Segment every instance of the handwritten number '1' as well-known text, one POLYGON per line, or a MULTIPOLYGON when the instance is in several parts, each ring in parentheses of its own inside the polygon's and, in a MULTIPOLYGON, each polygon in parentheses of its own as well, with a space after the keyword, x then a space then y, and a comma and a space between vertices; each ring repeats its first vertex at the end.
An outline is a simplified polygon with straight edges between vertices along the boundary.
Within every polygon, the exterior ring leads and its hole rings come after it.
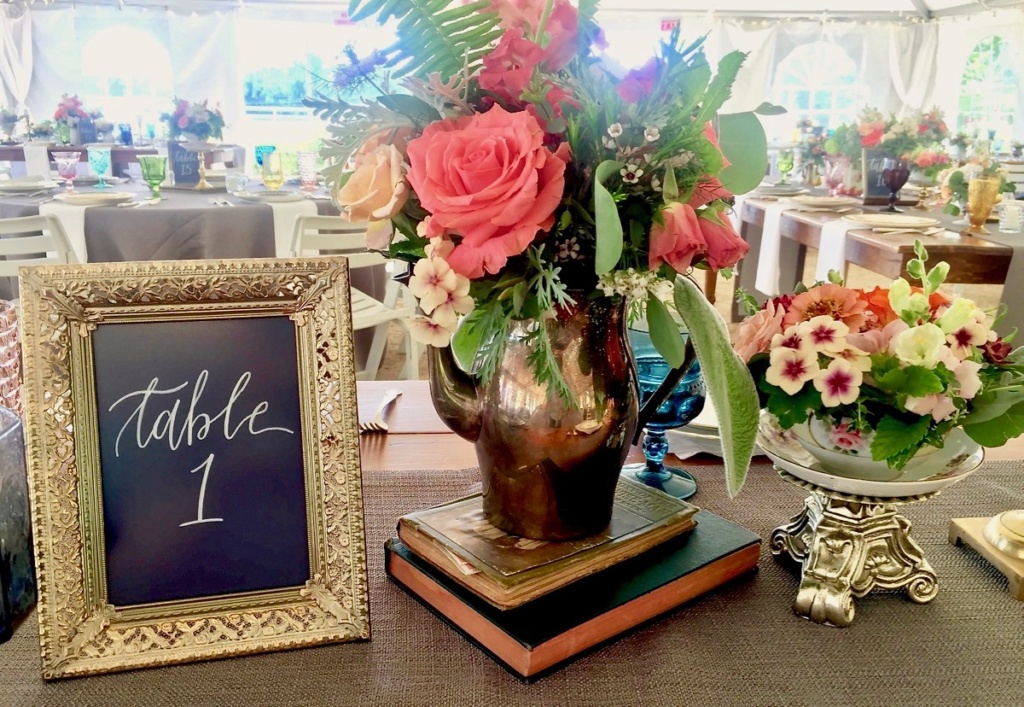
POLYGON ((215 455, 211 453, 204 462, 190 471, 192 473, 204 469, 199 495, 197 513, 197 519, 187 522, 181 523, 179 527, 183 527, 201 523, 218 522, 222 522, 224 518, 203 518, 203 511, 207 481, 215 455))

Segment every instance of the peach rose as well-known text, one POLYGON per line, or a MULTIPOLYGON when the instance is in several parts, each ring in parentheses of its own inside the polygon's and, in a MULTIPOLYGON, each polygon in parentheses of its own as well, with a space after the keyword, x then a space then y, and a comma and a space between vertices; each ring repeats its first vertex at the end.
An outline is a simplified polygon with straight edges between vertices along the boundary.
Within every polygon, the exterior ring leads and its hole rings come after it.
POLYGON ((568 146, 563 142, 555 153, 544 147, 544 133, 536 118, 526 112, 509 113, 498 105, 486 113, 435 122, 426 127, 421 136, 408 144, 410 166, 408 178, 422 205, 431 215, 427 236, 432 237, 445 232, 462 237, 448 258, 449 265, 459 274, 472 278, 497 273, 511 256, 522 253, 540 232, 550 229, 554 222, 553 214, 563 196, 565 167, 569 157, 568 146))
POLYGON ((736 234, 730 221, 726 218, 720 218, 720 223, 705 217, 698 217, 698 223, 707 248, 706 257, 709 265, 715 270, 735 265, 749 250, 749 244, 736 234))
POLYGON ((735 336, 734 347, 737 353, 744 361, 748 361, 757 353, 768 352, 771 340, 777 334, 782 333, 782 321, 786 311, 781 307, 768 302, 765 307, 743 321, 740 325, 735 336))
POLYGON ((370 151, 357 156, 355 168, 350 178, 335 196, 336 203, 345 210, 347 217, 353 221, 372 221, 392 218, 404 207, 409 195, 409 190, 404 180, 405 167, 401 153, 392 145, 379 145, 370 151))
POLYGON ((664 224, 654 223, 650 231, 649 270, 657 270, 663 262, 668 264, 678 272, 685 273, 695 256, 706 251, 707 245, 703 237, 696 213, 689 205, 678 202, 673 202, 665 207, 662 212, 664 224))

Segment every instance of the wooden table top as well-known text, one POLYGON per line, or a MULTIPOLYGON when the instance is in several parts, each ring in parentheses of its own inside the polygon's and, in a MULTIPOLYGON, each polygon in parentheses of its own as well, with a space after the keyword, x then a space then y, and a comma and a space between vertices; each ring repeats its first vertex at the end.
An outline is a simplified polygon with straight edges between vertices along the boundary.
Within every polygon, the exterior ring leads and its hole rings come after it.
MULTIPOLYGON (((113 144, 96 143, 96 147, 111 147, 111 163, 116 164, 126 164, 137 161, 138 155, 152 155, 159 154, 155 147, 138 147, 113 144)), ((25 157, 22 145, 0 145, 0 160, 19 162, 24 161, 25 157)), ((65 146, 50 144, 49 148, 51 156, 54 151, 72 151, 81 152, 81 162, 88 162, 88 148, 84 146, 65 146)))
MULTIPOLYGON (((360 420, 371 419, 384 392, 396 387, 404 392, 390 408, 385 417, 390 430, 388 434, 365 434, 361 436, 361 458, 363 470, 390 470, 461 469, 477 465, 474 446, 448 430, 434 411, 427 381, 359 381, 357 387, 360 420)), ((1012 460, 1024 458, 1024 438, 1017 438, 1001 448, 986 450, 986 460, 1012 460)), ((708 455, 700 455, 683 461, 676 459, 672 463, 686 466, 695 466, 722 463, 719 458, 708 455)), ((630 450, 628 462, 642 461, 643 455, 638 446, 630 450)))
MULTIPOLYGON (((866 228, 849 230, 846 245, 846 261, 890 278, 906 276, 906 264, 914 257, 913 248, 915 240, 921 240, 929 252, 930 259, 947 261, 951 267, 947 282, 970 284, 1004 284, 1012 253, 1011 248, 984 239, 952 232, 930 236, 919 234, 881 234, 866 228)), ((820 242, 821 227, 826 223, 843 215, 824 212, 804 212, 793 210, 784 213, 780 226, 780 234, 803 245, 818 249, 820 242)), ((765 208, 775 201, 751 198, 744 200, 743 221, 758 227, 763 227, 765 208)), ((939 216, 938 212, 908 211, 910 215, 939 216)))

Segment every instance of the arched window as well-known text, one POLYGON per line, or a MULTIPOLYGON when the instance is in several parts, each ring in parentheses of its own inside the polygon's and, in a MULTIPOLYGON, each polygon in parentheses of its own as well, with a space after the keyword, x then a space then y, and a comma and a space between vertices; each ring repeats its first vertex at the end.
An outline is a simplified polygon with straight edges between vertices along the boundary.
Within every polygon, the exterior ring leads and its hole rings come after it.
POLYGON ((819 41, 797 47, 778 65, 771 100, 789 111, 787 115, 774 119, 768 127, 771 136, 776 140, 788 141, 798 121, 807 119, 814 125, 830 130, 842 123, 854 120, 859 106, 866 104, 865 88, 858 85, 856 64, 843 49, 831 43, 819 41))
POLYGON ((979 42, 968 57, 961 80, 961 88, 958 106, 957 130, 986 139, 1009 139, 1017 96, 1017 83, 1008 45, 997 35, 992 35, 979 42))
POLYGON ((101 107, 106 116, 126 118, 151 113, 154 106, 163 106, 173 95, 173 71, 168 51, 153 34, 143 29, 126 25, 115 25, 99 30, 88 39, 82 49, 82 84, 77 91, 88 108, 101 107), (132 47, 144 52, 144 58, 140 60, 126 60, 125 47, 132 47))

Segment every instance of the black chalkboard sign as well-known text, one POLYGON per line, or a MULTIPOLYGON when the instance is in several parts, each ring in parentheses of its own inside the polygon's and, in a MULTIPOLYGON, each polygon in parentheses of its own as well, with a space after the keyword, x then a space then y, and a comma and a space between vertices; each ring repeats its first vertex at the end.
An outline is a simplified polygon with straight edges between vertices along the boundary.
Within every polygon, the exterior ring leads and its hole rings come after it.
POLYGON ((294 323, 285 317, 100 325, 93 335, 109 602, 118 606, 299 586, 310 578, 299 410, 294 323))
MULTIPOLYGON (((883 174, 885 160, 894 158, 893 154, 882 149, 874 149, 864 148, 862 157, 863 191, 862 197, 865 204, 872 205, 889 204, 890 189, 886 186, 883 174)), ((904 204, 917 204, 917 199, 905 200, 901 197, 897 203, 904 204)))
POLYGON ((179 143, 168 142, 168 153, 175 185, 196 185, 199 181, 199 153, 188 149, 179 143))
POLYGON ((79 124, 79 138, 81 146, 97 142, 97 130, 94 122, 90 120, 82 120, 79 124))

